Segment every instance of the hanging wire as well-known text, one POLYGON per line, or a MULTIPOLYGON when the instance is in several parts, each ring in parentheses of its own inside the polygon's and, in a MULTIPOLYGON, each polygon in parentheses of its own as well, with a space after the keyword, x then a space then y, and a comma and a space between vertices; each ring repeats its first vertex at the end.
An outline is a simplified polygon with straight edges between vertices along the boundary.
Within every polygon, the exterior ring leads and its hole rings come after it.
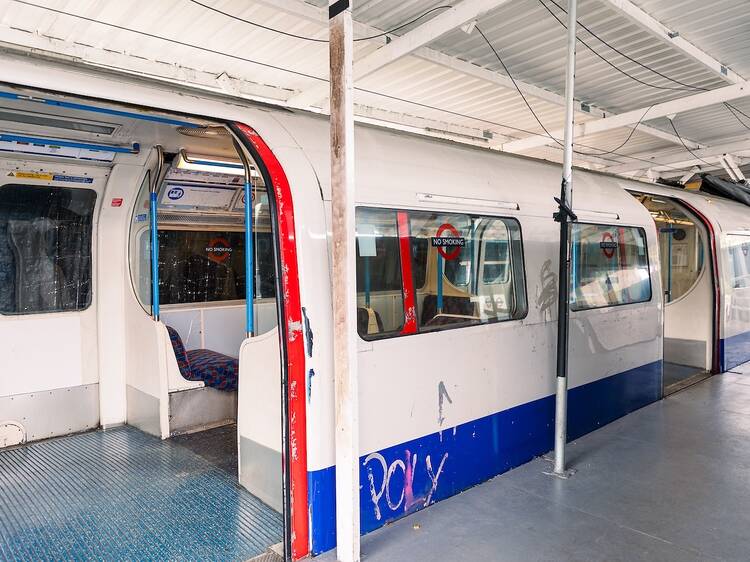
MULTIPOLYGON (((258 23, 226 12, 197 0, 188 0, 194 4, 229 18, 266 30, 274 32, 278 34, 306 41, 322 43, 328 43, 329 39, 319 39, 292 33, 258 23)), ((353 41, 364 41, 379 38, 396 32, 422 19, 435 12, 452 8, 452 5, 441 5, 428 10, 408 21, 394 28, 374 35, 353 39, 353 41)))
MULTIPOLYGON (((529 111, 548 137, 563 148, 563 144, 559 139, 555 138, 545 126, 531 105, 496 49, 479 27, 475 24, 475 28, 493 52, 500 63, 527 107, 529 111)), ((604 151, 594 152, 589 152, 574 150, 573 152, 580 155, 589 156, 602 156, 610 154, 616 154, 621 149, 630 141, 638 127, 653 106, 648 107, 636 124, 632 128, 625 141, 613 149, 604 151)))
MULTIPOLYGON (((192 44, 151 33, 130 28, 116 24, 46 6, 39 5, 27 0, 11 0, 15 3, 43 10, 60 15, 66 16, 120 30, 217 55, 230 58, 318 81, 327 82, 329 81, 325 78, 243 57, 192 44)), ((536 136, 546 136, 546 135, 514 126, 474 116, 387 94, 363 88, 356 87, 355 90, 362 92, 446 114, 452 115, 510 130, 536 136)), ((651 160, 624 153, 608 151, 612 154, 624 158, 654 164, 651 160)), ((579 143, 581 147, 599 150, 595 147, 579 143)), ((683 169, 667 165, 663 166, 676 170, 683 169)))
MULTIPOLYGON (((684 91, 710 91, 710 89, 686 83, 671 77, 644 63, 628 55, 601 37, 581 22, 577 20, 577 24, 597 40, 628 60, 649 71, 665 79, 674 83, 685 87, 684 91)), ((649 87, 660 89, 666 89, 664 87, 648 83, 632 76, 628 73, 607 60, 589 45, 579 38, 578 40, 592 52, 617 70, 621 73, 634 80, 649 87)), ((735 106, 726 101, 722 103, 735 117, 742 126, 750 131, 750 127, 734 113, 737 112, 750 120, 750 115, 748 115, 735 106)), ((562 26, 567 28, 567 25, 555 14, 551 10, 543 0, 538 0, 545 8, 562 26)), ((559 4, 554 0, 549 1, 565 14, 567 12, 564 7, 559 4)))
POLYGON ((710 166, 715 166, 715 165, 705 160, 699 156, 691 149, 687 145, 677 130, 675 125, 673 119, 668 119, 672 129, 686 151, 692 155, 695 158, 701 161, 710 166))

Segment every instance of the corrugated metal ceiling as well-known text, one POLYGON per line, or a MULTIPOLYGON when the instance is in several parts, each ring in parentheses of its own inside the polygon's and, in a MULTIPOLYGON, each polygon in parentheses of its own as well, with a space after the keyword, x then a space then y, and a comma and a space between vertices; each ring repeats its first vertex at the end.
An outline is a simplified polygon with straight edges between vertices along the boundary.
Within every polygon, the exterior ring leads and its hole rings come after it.
MULTIPOLYGON (((285 102, 327 80, 327 44, 295 38, 250 25, 237 17, 308 38, 327 39, 326 0, 200 0, 236 18, 226 16, 187 0, 113 2, 104 0, 0 0, 0 41, 7 49, 44 51, 113 68, 224 91, 230 95, 259 96, 285 102)), ((562 127, 564 109, 548 95, 526 95, 535 118, 515 89, 509 86, 501 63, 476 29, 469 35, 457 26, 424 47, 357 81, 357 112, 363 115, 456 137, 497 148, 510 140, 543 134, 538 118, 549 131, 562 127), (475 69, 505 78, 504 86, 469 70, 475 69), (493 139, 482 140, 491 131, 493 139)), ((611 113, 644 109, 654 104, 726 86, 729 82, 663 38, 659 38, 606 0, 579 0, 579 21, 599 37, 580 27, 577 36, 591 47, 578 44, 576 98, 611 113)), ((498 0, 498 5, 476 21, 515 79, 560 96, 564 93, 565 29, 553 14, 564 22, 567 0, 498 0)), ((631 0, 632 4, 743 77, 750 76, 750 11, 747 0, 631 0)), ((658 163, 660 153, 673 159, 676 151, 706 167, 673 138, 640 129, 620 128, 581 138, 577 163, 599 168, 626 163, 647 167, 637 156, 646 153, 658 163), (618 147, 630 134, 630 140, 612 154, 601 154, 618 147)), ((731 102, 737 113, 720 104, 678 114, 673 122, 682 137, 710 147, 732 140, 750 139, 750 98, 731 102)), ((429 11, 428 15, 390 35, 393 40, 448 12, 446 0, 354 0, 355 35, 361 37, 377 30, 391 30, 429 11)), ((356 43, 355 62, 385 45, 381 38, 356 43)), ((560 160, 559 146, 529 148, 523 153, 560 160)), ((643 124, 673 134, 669 120, 646 119, 643 124)), ((581 122, 595 117, 579 113, 576 120, 581 122)))

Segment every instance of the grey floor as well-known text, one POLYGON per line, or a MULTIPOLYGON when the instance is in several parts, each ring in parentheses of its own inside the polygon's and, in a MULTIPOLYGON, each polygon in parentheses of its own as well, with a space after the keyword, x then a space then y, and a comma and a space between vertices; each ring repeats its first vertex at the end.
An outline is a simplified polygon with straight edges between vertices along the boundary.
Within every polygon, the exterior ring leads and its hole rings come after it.
MULTIPOLYGON (((715 376, 619 420, 569 445, 569 464, 578 471, 569 481, 544 475, 551 465, 541 458, 362 538, 363 560, 368 562, 429 561, 641 561, 750 560, 750 364, 726 374, 715 376)), ((320 562, 335 560, 335 555, 329 552, 320 562)))

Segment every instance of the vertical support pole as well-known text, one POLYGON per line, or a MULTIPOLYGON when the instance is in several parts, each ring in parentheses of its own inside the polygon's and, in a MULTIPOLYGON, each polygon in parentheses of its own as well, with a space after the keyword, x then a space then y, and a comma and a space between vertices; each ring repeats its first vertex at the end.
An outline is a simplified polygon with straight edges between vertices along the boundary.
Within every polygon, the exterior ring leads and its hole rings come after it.
POLYGON ((158 231, 158 193, 163 165, 164 160, 163 155, 163 149, 161 145, 157 145, 155 148, 157 152, 157 164, 154 175, 151 182, 149 203, 150 221, 151 258, 152 296, 152 317, 154 321, 159 321, 160 315, 159 288, 159 272, 158 268, 159 260, 158 231))
POLYGON ((249 171, 246 164, 246 177, 244 187, 245 209, 245 260, 246 298, 246 337, 251 338, 254 333, 254 253, 252 231, 253 233, 253 206, 251 189, 251 185, 249 179, 249 171))
POLYGON ((363 259, 364 266, 365 300, 365 306, 370 309, 371 303, 371 289, 370 256, 365 256, 363 259))
POLYGON ((329 0, 330 124, 332 207, 332 259, 333 335, 335 397, 336 513, 337 558, 341 562, 358 562, 360 558, 359 451, 359 433, 356 325, 355 218, 353 76, 352 72, 353 42, 351 7, 349 0, 329 0))
POLYGON ((570 281, 569 213, 573 203, 572 194, 572 169, 574 122, 574 99, 577 11, 577 0, 568 0, 568 31, 565 104, 564 153, 559 215, 560 227, 559 290, 558 309, 557 368, 554 464, 554 475, 566 476, 565 451, 567 436, 568 348, 570 281))
POLYGON ((242 163, 244 172, 244 210, 245 232, 244 240, 245 244, 245 283, 246 287, 245 291, 246 301, 246 337, 249 338, 253 336, 254 332, 254 291, 255 271, 254 262, 253 231, 253 205, 251 187, 251 167, 243 148, 237 140, 233 138, 233 144, 242 163))

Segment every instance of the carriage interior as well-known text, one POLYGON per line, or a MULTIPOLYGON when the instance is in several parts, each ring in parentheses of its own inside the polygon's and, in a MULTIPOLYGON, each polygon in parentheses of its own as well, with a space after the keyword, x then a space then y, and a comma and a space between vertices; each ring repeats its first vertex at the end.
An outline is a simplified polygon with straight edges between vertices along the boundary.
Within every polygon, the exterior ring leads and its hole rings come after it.
MULTIPOLYGON (((276 324, 274 248, 268 199, 259 167, 223 123, 82 99, 6 88, 0 88, 0 279, 0 337, 12 351, 3 357, 3 372, 20 375, 0 378, 0 449, 19 447, 33 441, 105 428, 93 457, 113 460, 89 467, 92 474, 126 465, 131 487, 144 490, 144 469, 158 482, 163 476, 164 493, 189 493, 170 488, 175 474, 215 477, 221 486, 236 487, 237 480, 256 497, 243 508, 256 511, 216 535, 216 540, 239 546, 238 557, 253 555, 229 533, 248 532, 271 544, 280 541, 281 481, 280 361, 276 324), (254 338, 246 338, 245 177, 249 180, 254 264, 254 338), (157 223, 159 318, 154 318, 151 219, 157 223), (240 384, 240 365, 250 366, 256 375, 240 384), (175 446, 190 456, 186 465, 176 464, 175 446), (167 455, 162 460, 119 457, 119 455, 167 455), (158 438, 146 443, 134 428, 158 438), (128 447, 118 449, 117 440, 130 440, 128 447), (156 216, 151 211, 152 191, 156 199, 156 216)), ((102 489, 90 502, 106 501, 108 491, 102 489)))

